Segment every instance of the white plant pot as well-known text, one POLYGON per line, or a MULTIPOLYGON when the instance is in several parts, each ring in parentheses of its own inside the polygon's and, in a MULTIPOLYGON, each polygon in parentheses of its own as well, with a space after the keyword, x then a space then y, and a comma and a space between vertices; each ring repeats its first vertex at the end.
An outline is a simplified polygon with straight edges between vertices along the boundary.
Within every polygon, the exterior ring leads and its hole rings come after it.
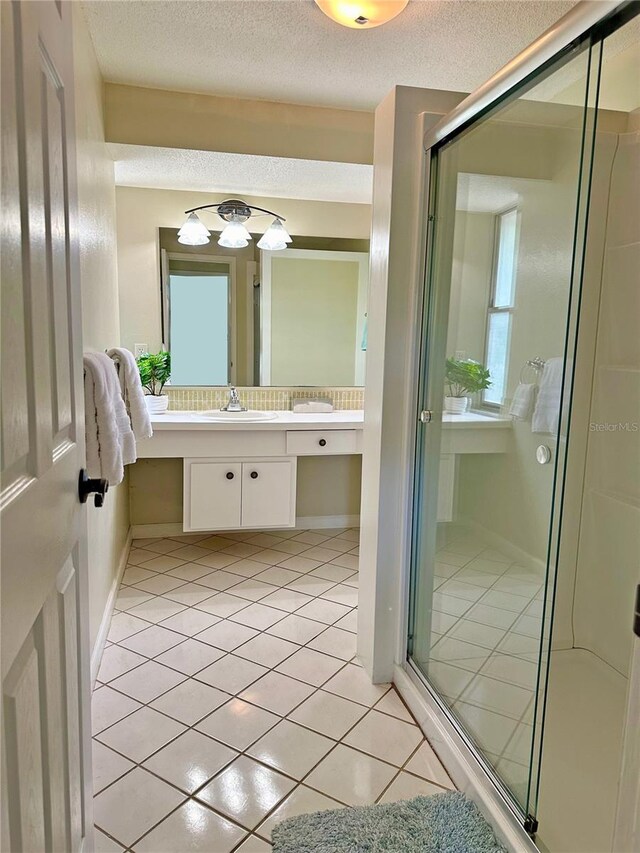
POLYGON ((469 402, 467 397, 455 397, 445 396, 444 401, 444 411, 451 414, 461 414, 466 412, 469 402))
POLYGON ((151 414, 163 414, 168 410, 169 399, 168 395, 162 395, 158 396, 150 395, 146 395, 145 400, 148 412, 151 414))

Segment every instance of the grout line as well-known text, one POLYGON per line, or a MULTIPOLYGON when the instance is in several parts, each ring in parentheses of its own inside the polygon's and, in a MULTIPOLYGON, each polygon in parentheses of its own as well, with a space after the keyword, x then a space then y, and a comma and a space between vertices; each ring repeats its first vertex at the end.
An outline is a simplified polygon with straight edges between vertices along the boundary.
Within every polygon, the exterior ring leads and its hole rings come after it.
MULTIPOLYGON (((293 707, 284 715, 277 713, 276 715, 279 719, 265 732, 263 732, 253 741, 242 750, 238 750, 234 747, 230 747, 230 743, 222 745, 232 748, 236 755, 230 761, 217 771, 217 773, 207 781, 191 795, 185 795, 177 786, 145 767, 144 769, 156 776, 164 782, 177 789, 187 798, 197 796, 198 792, 208 785, 234 761, 240 756, 245 756, 263 766, 267 767, 274 772, 278 773, 294 782, 294 788, 272 808, 269 812, 262 816, 259 825, 252 830, 247 830, 246 827, 241 827, 244 832, 250 833, 244 836, 236 846, 235 850, 247 840, 250 836, 261 837, 258 832, 259 828, 283 803, 287 799, 296 791, 299 786, 305 783, 307 778, 315 769, 320 764, 327 759, 330 754, 341 744, 350 749, 388 765, 396 771, 389 782, 377 796, 376 801, 380 800, 402 772, 406 772, 418 780, 423 778, 405 769, 406 766, 421 746, 425 739, 423 736, 416 747, 400 767, 375 755, 371 755, 362 749, 346 744, 345 740, 349 735, 353 729, 357 727, 374 710, 390 718, 404 722, 401 719, 376 708, 376 706, 384 696, 388 694, 388 690, 374 701, 373 705, 362 705, 352 699, 342 696, 341 698, 354 703, 365 709, 362 717, 357 720, 339 739, 314 730, 307 726, 290 719, 290 715, 302 704, 317 693, 320 690, 331 695, 335 695, 340 696, 340 694, 331 694, 331 690, 325 690, 326 685, 340 673, 344 671, 345 667, 354 661, 355 658, 346 661, 325 651, 319 651, 311 648, 308 644, 313 642, 315 638, 311 638, 304 644, 284 638, 279 638, 293 644, 296 648, 287 656, 273 665, 265 667, 265 671, 254 680, 233 695, 229 694, 229 698, 222 703, 219 707, 209 712, 191 725, 187 726, 180 721, 176 721, 185 728, 180 734, 168 741, 148 756, 143 759, 143 763, 147 761, 153 756, 164 749, 170 744, 187 732, 191 730, 199 731, 196 728, 201 722, 213 713, 222 708, 234 698, 239 698, 241 693, 243 693, 258 681, 269 673, 274 672, 304 684, 312 689, 312 692, 300 702, 293 707), (270 766, 248 754, 248 752, 261 738, 266 736, 270 732, 284 720, 299 726, 304 729, 321 736, 326 737, 335 742, 329 751, 324 755, 320 759, 315 765, 308 770, 306 774, 299 779, 295 779, 282 771, 276 768, 270 766), (320 685, 310 684, 306 682, 300 677, 292 676, 285 673, 279 673, 278 668, 288 660, 304 648, 308 648, 313 651, 318 651, 318 653, 327 655, 341 664, 337 671, 324 680, 320 685)), ((463 600, 468 603, 467 611, 457 618, 453 625, 443 634, 443 637, 451 637, 451 639, 457 639, 451 636, 450 632, 462 623, 467 622, 474 624, 480 624, 467 617, 467 613, 477 604, 482 602, 486 595, 493 590, 495 584, 507 577, 510 565, 518 565, 515 562, 508 565, 501 574, 496 575, 496 579, 490 587, 476 587, 473 583, 469 581, 467 576, 461 578, 457 577, 459 573, 468 568, 470 563, 479 558, 482 559, 481 555, 486 549, 471 557, 461 566, 450 567, 456 571, 449 577, 441 580, 440 587, 444 586, 447 582, 457 578, 458 582, 463 583, 469 586, 482 590, 479 598, 475 601, 469 602, 468 599, 462 599, 455 595, 455 589, 453 593, 446 589, 443 592, 440 588, 441 594, 448 595, 461 601, 463 600)), ((327 603, 343 604, 338 601, 332 601, 332 599, 322 598, 322 596, 327 594, 337 587, 343 585, 348 585, 345 581, 352 580, 357 573, 355 570, 349 575, 341 581, 335 582, 326 578, 326 582, 331 584, 325 592, 311 596, 309 596, 309 600, 297 605, 293 610, 287 611, 282 611, 283 615, 271 625, 264 629, 257 629, 252 626, 245 626, 256 632, 250 639, 243 642, 238 646, 231 650, 219 649, 224 655, 219 659, 222 660, 230 654, 236 656, 241 657, 239 653, 242 648, 260 635, 265 635, 277 638, 277 636, 269 633, 271 629, 278 625, 289 616, 294 615, 298 615, 302 618, 308 619, 308 617, 298 614, 298 611, 306 605, 318 600, 327 603)), ((288 568, 280 565, 293 557, 299 556, 304 558, 306 553, 316 548, 321 548, 333 538, 338 539, 341 534, 338 535, 315 545, 310 545, 298 554, 292 554, 288 552, 283 552, 283 558, 276 563, 270 565, 264 564, 264 568, 252 575, 238 575, 239 581, 226 589, 222 590, 213 590, 212 595, 197 604, 191 605, 183 605, 181 610, 177 612, 185 613, 189 610, 200 610, 199 605, 215 597, 223 592, 232 595, 239 595, 233 591, 237 586, 245 581, 249 581, 254 578, 259 580, 258 576, 270 568, 288 568)), ((481 674, 494 680, 502 683, 502 679, 496 678, 492 675, 486 675, 483 671, 485 666, 496 656, 512 658, 514 660, 522 660, 516 655, 512 655, 496 648, 499 644, 503 643, 507 636, 514 634, 517 636, 528 636, 526 635, 520 635, 510 629, 501 629, 503 634, 491 650, 483 646, 476 646, 490 653, 478 669, 474 671, 465 670, 448 661, 441 661, 444 665, 452 666, 462 672, 466 672, 470 677, 469 683, 460 693, 460 698, 481 674)), ((198 634, 209 629, 205 628, 197 634, 181 635, 181 639, 173 646, 168 649, 164 649, 151 658, 144 654, 137 652, 136 653, 147 659, 131 669, 119 674, 111 682, 107 682, 105 686, 110 686, 113 690, 123 695, 127 695, 117 688, 112 686, 113 681, 117 680, 121 676, 133 671, 141 666, 149 660, 155 660, 161 665, 179 673, 182 677, 182 681, 178 684, 184 684, 190 679, 197 682, 207 684, 206 682, 202 682, 196 677, 205 669, 212 664, 206 665, 192 674, 187 675, 164 663, 156 660, 159 657, 171 648, 175 648, 183 643, 188 639, 198 640, 198 634)), ((175 601, 169 597, 173 592, 178 593, 180 589, 187 585, 203 586, 203 589, 210 590, 211 588, 197 582, 201 579, 191 580, 187 580, 170 574, 174 569, 169 569, 163 572, 158 572, 146 568, 144 563, 138 564, 134 564, 133 568, 140 568, 154 573, 154 575, 163 574, 170 578, 181 581, 177 587, 173 590, 169 590, 165 593, 158 594, 148 593, 135 584, 122 585, 121 588, 134 588, 142 593, 149 594, 152 598, 170 601, 175 601)), ((335 557, 320 563, 318 566, 308 572, 296 572, 296 570, 288 569, 299 576, 292 581, 288 581, 291 585, 304 576, 308 576, 313 577, 320 581, 325 580, 315 575, 311 575, 312 572, 325 566, 332 565, 336 566, 339 564, 331 562, 334 560, 339 560, 341 556, 348 554, 355 556, 350 552, 358 550, 358 544, 354 541, 354 547, 346 551, 337 552, 335 557)), ((248 600, 246 604, 237 611, 225 617, 219 617, 215 614, 209 614, 217 619, 214 625, 226 622, 232 625, 244 625, 244 623, 236 621, 235 617, 253 604, 261 604, 265 598, 273 593, 268 593, 261 598, 248 600)), ((516 721, 516 726, 507 743, 501 752, 497 757, 498 761, 504 757, 509 744, 519 731, 521 725, 528 725, 523 722, 525 716, 528 712, 530 705, 530 701, 519 718, 509 717, 491 709, 482 709, 491 713, 495 713, 508 719, 516 721)), ((163 693, 146 703, 139 703, 139 707, 134 711, 102 730, 96 737, 96 739, 110 728, 134 713, 142 707, 150 707, 152 703, 180 685, 174 685, 163 693)), ((163 622, 148 622, 146 626, 135 632, 127 637, 124 637, 113 644, 117 645, 121 648, 126 649, 126 646, 119 645, 155 624, 168 630, 174 630, 168 625, 164 625, 163 622)), ((248 560, 252 561, 253 554, 246 557, 239 557, 227 566, 220 569, 213 569, 202 576, 204 578, 218 571, 225 571, 229 574, 234 574, 232 566, 241 561, 248 560)), ((357 609, 349 605, 342 605, 348 608, 347 612, 329 624, 322 623, 323 628, 317 636, 322 636, 329 628, 336 627, 336 623, 353 613, 357 609)), ((533 601, 537 599, 535 595, 533 597, 521 596, 526 602, 522 610, 517 613, 510 611, 506 611, 512 613, 513 617, 512 625, 524 615, 524 611, 528 609, 533 601)), ((301 592, 303 591, 289 586, 277 586, 268 581, 258 581, 272 585, 275 591, 289 590, 301 592)), ((150 557, 145 562, 149 562, 155 558, 161 556, 171 556, 173 552, 171 551, 163 553, 149 551, 150 557)), ((232 540, 233 544, 249 544, 253 547, 258 547, 256 544, 248 542, 248 539, 237 539, 232 540)), ((179 568, 185 565, 192 563, 206 569, 210 567, 200 564, 193 560, 188 560, 176 567, 179 568)), ((192 544, 197 545, 197 542, 181 542, 178 547, 174 551, 179 550, 192 544)), ((145 836, 150 832, 173 812, 169 812, 155 825, 145 832, 145 836)), ((224 553, 224 549, 231 546, 224 545, 223 548, 213 549, 207 549, 214 553, 224 553)), ((124 778, 121 776, 99 791, 101 793, 109 787, 124 778)), ((201 734, 208 737, 213 741, 223 743, 205 732, 198 732, 201 734)), ((136 614, 128 610, 119 612, 136 616, 146 622, 143 617, 138 617, 136 614)), ((267 545, 260 546, 260 550, 277 550, 267 545)), ((251 702, 250 704, 269 712, 274 713, 273 711, 251 702)), ((219 813, 225 820, 230 820, 234 823, 238 822, 226 815, 219 813)), ((429 780, 422 780, 438 787, 442 787, 436 782, 429 780)), ((300 532, 292 537, 284 538, 280 541, 289 541, 289 539, 294 539, 296 535, 303 535, 300 532)), ((277 607, 274 608, 271 603, 262 605, 277 610, 281 609, 277 607)), ((168 714, 162 711, 157 711, 170 719, 174 719, 168 714)), ((504 592, 508 595, 517 595, 517 593, 510 593, 505 590, 499 590, 504 592)), ((203 805, 217 813, 216 809, 212 809, 208 804, 203 803, 203 805)), ((470 645, 477 645, 461 639, 459 642, 464 642, 470 645)), ((143 766, 142 762, 134 763, 135 767, 143 766)), ((309 621, 320 624, 319 620, 310 619, 309 621)), ((227 690, 220 690, 220 688, 214 688, 225 694, 227 690)), ((351 571, 348 567, 341 567, 346 571, 351 571)), ((340 540, 344 542, 349 542, 349 539, 344 539, 340 540)), ((413 715, 411 715, 414 725, 416 725, 413 715)), ((202 610, 199 612, 209 613, 209 611, 202 610)), ((127 773, 131 772, 134 768, 133 766, 127 773)), ((176 807, 180 807, 186 799, 176 807)), ((214 648, 218 648, 209 643, 207 643, 214 648)), ((124 757, 131 761, 128 755, 124 757)), ((247 701, 245 698, 239 701, 247 701)), ((318 791, 319 795, 324 792, 318 791)), ((137 583, 144 583, 144 581, 140 581, 137 583)), ((179 601, 175 603, 183 604, 179 601)), ((112 750, 118 754, 117 750, 112 750)), ((300 543, 304 545, 309 543, 300 543)), ((459 555, 463 557, 468 555, 459 555)), ((262 561, 253 561, 257 563, 262 561)), ((173 617, 167 617, 168 620, 173 617)), ((492 626, 483 626, 491 628, 492 626)), ((109 746, 108 749, 114 749, 109 746)), ((493 607, 496 605, 488 605, 493 607)), ((467 701, 462 699, 459 701, 467 701)), ((455 543, 448 543, 450 545, 455 543)), ((307 785, 306 787, 312 788, 307 785)), ((307 596, 308 594, 303 592, 307 596)))
MULTIPOLYGON (((340 697, 346 701, 350 701, 364 709, 364 713, 362 717, 357 720, 348 730, 344 732, 339 740, 315 731, 315 730, 289 719, 289 715, 294 711, 309 698, 314 695, 320 690, 325 687, 326 684, 341 672, 350 664, 353 659, 346 661, 333 655, 328 654, 325 652, 317 652, 320 654, 325 654, 329 657, 342 663, 338 670, 326 679, 319 685, 309 684, 301 679, 290 675, 285 676, 299 682, 312 689, 311 693, 288 711, 286 715, 276 714, 279 718, 267 731, 262 733, 253 741, 242 750, 238 750, 228 744, 222 744, 225 746, 232 749, 236 755, 220 768, 215 775, 208 780, 191 794, 185 794, 185 792, 176 785, 163 778, 156 773, 145 766, 144 763, 145 762, 183 735, 189 731, 194 730, 198 731, 198 733, 210 738, 214 742, 224 743, 212 737, 205 732, 201 732, 195 728, 204 719, 217 711, 234 698, 238 698, 240 693, 244 692, 253 684, 269 672, 277 672, 277 667, 281 666, 284 662, 304 648, 309 648, 307 644, 311 642, 316 638, 311 638, 305 645, 301 645, 298 643, 293 643, 296 647, 293 652, 281 661, 277 662, 273 667, 266 667, 267 671, 263 673, 256 679, 237 693, 234 695, 229 694, 229 698, 218 707, 212 711, 210 711, 191 725, 187 725, 181 721, 177 720, 180 725, 184 726, 184 730, 174 737, 165 743, 152 753, 144 758, 141 762, 132 762, 134 766, 129 769, 126 773, 114 780, 99 791, 98 793, 102 793, 117 782, 133 771, 136 767, 140 767, 160 779, 167 784, 179 791, 186 798, 178 804, 176 808, 164 815, 161 820, 152 827, 147 830, 141 838, 153 831, 157 826, 171 814, 182 806, 189 798, 197 796, 198 792, 202 790, 226 768, 239 757, 243 755, 277 773, 279 773, 285 777, 290 779, 295 782, 294 788, 283 798, 275 805, 273 809, 262 817, 257 827, 253 830, 247 830, 246 827, 240 825, 232 818, 227 815, 218 812, 206 803, 203 803, 204 806, 221 815, 221 817, 234 823, 241 827, 244 832, 248 832, 250 834, 241 839, 238 846, 243 843, 250 835, 255 835, 259 837, 257 830, 268 818, 273 812, 279 808, 286 799, 302 784, 318 765, 328 757, 344 740, 357 725, 369 715, 381 698, 389 692, 389 689, 374 701, 373 705, 362 705, 359 703, 345 697, 340 697), (335 742, 329 751, 311 768, 307 772, 301 779, 296 779, 288 774, 276 768, 270 766, 249 755, 248 752, 255 744, 259 740, 285 720, 299 726, 318 735, 325 737, 335 742)), ((179 673, 184 678, 178 685, 174 685, 165 691, 147 702, 140 702, 132 697, 130 697, 121 690, 116 687, 112 686, 114 680, 115 681, 123 675, 130 673, 143 666, 143 664, 153 660, 153 661, 171 648, 175 648, 183 643, 188 639, 197 639, 197 634, 188 636, 182 634, 182 638, 175 645, 161 651, 151 658, 139 652, 133 652, 139 654, 146 659, 143 663, 138 664, 130 669, 116 676, 109 682, 102 682, 104 685, 109 687, 116 692, 133 699, 140 704, 138 708, 108 726, 96 735, 96 740, 101 743, 98 739, 103 733, 107 731, 113 726, 135 713, 143 707, 151 707, 151 703, 155 701, 170 692, 178 686, 185 683, 191 678, 195 681, 199 681, 196 677, 202 670, 207 668, 210 664, 207 665, 192 675, 187 675, 171 667, 166 664, 162 663, 159 665, 167 666, 167 668, 179 673)), ((400 770, 393 763, 386 761, 375 756, 369 756, 369 754, 355 747, 345 744, 345 746, 369 757, 373 758, 397 769, 399 774, 400 770)), ((120 643, 142 632, 146 627, 124 638, 112 644, 129 651, 134 651, 126 648, 126 646, 121 646, 120 643)), ((290 615, 294 615, 299 608, 310 602, 305 602, 293 611, 289 612, 283 611, 283 617, 271 626, 278 624, 290 615)), ((229 652, 225 650, 219 650, 225 653, 220 660, 230 654, 235 654, 236 651, 246 644, 247 641, 229 652)), ((129 761, 132 761, 131 757, 119 752, 107 744, 103 744, 106 748, 110 749, 117 754, 121 755, 129 761)), ((219 618, 219 621, 213 624, 219 624, 222 622, 227 621, 232 624, 240 624, 227 617, 219 618)), ((311 596, 309 600, 314 600, 319 599, 326 602, 329 600, 320 598, 324 593, 319 594, 321 595, 311 596)), ((333 627, 335 623, 331 623, 330 625, 325 625, 322 631, 316 636, 321 636, 328 628, 333 627)), ((398 720, 398 718, 383 711, 377 711, 392 719, 398 720)), ((99 826, 100 830, 104 832, 107 836, 112 838, 120 844, 120 842, 99 826)), ((151 625, 155 624, 161 627, 165 627, 169 630, 168 626, 163 625, 160 623, 150 623, 146 626, 151 628, 151 625)), ((162 714, 170 719, 175 720, 170 715, 156 709, 151 708, 162 714)), ((256 632, 253 639, 260 634, 264 634, 268 629, 256 632)), ((191 607, 187 606, 179 613, 189 609, 197 609, 196 605, 191 607)), ((327 591, 328 592, 342 582, 338 582, 337 584, 333 584, 327 591)), ((259 603, 260 599, 258 602, 249 601, 246 606, 249 606, 253 603, 259 603)), ((163 596, 158 594, 155 595, 151 594, 156 598, 163 598, 163 596)), ((274 587, 274 590, 281 589, 285 589, 288 587, 274 587)), ((336 621, 340 621, 344 616, 349 614, 345 614, 339 617, 336 621)), ((128 849, 129 849, 141 839, 136 839, 136 840, 128 849)), ((352 613, 355 608, 349 607, 349 613, 352 613)), ((421 741, 416 748, 416 750, 419 748, 424 738, 423 736, 421 741)), ((215 688, 222 693, 228 693, 226 691, 215 688)), ((415 752, 415 749, 414 751, 407 760, 408 762, 415 752)), ((332 695, 338 695, 340 694, 330 694, 331 691, 323 691, 332 695)), ((268 711, 270 710, 261 707, 261 706, 255 706, 268 711)), ((323 792, 317 790, 317 793, 322 794, 323 792)), ((218 594, 219 591, 215 591, 214 595, 218 594)), ((398 774, 396 773, 393 778, 395 779, 398 774)), ((247 608, 241 608, 240 612, 247 608)), ((118 611, 121 612, 126 613, 129 611, 118 611)), ((306 787, 316 790, 307 785, 306 787)), ((157 573, 161 575, 166 573, 157 573)), ((303 619, 308 617, 299 617, 303 619)), ((308 620, 312 622, 317 620, 308 620)), ((416 776, 419 779, 423 777, 416 776)), ((192 583, 188 581, 184 583, 192 583)), ((207 682, 199 682, 203 684, 207 682)), ((243 702, 247 700, 239 700, 243 702)), ((180 587, 176 587, 178 590, 180 587)), ((216 648, 214 645, 212 648, 216 648)), ((401 719, 400 722, 404 722, 401 719)), ((337 802, 341 802, 338 799, 337 802)), ((348 804, 342 804, 347 806, 348 804)), ((291 642, 290 640, 286 642, 291 642)), ((414 725, 416 725, 414 720, 414 725)))

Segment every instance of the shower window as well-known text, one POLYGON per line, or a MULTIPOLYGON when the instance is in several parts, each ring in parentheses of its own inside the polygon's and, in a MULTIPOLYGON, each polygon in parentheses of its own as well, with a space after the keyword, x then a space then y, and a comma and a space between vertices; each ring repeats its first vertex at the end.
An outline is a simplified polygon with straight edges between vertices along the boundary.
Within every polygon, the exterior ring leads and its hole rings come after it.
POLYGON ((515 305, 516 269, 518 241, 518 212, 516 208, 499 214, 496 218, 496 235, 493 265, 492 289, 488 313, 485 353, 485 363, 491 374, 491 386, 483 392, 482 400, 485 406, 498 407, 503 405, 505 394, 512 316, 515 305))

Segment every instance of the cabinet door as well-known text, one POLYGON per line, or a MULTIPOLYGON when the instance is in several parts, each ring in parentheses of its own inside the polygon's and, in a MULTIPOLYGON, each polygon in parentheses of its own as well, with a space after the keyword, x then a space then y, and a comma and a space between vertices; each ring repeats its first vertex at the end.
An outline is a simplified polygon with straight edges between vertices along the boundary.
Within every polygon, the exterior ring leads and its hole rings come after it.
POLYGON ((295 527, 295 460, 272 461, 248 462, 243 463, 242 526, 254 528, 269 527, 295 527))
POLYGON ((241 525, 242 465, 236 462, 204 462, 194 461, 189 462, 185 471, 186 481, 184 515, 184 530, 237 529, 241 525))

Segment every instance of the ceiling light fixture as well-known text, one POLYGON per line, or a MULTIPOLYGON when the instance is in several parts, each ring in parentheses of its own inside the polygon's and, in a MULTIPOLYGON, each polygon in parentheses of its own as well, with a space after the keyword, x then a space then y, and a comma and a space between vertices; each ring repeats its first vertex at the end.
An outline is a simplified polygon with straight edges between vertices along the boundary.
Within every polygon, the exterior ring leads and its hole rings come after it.
POLYGON ((238 199, 230 199, 219 203, 204 205, 185 211, 188 217, 178 233, 178 242, 187 245, 203 245, 210 242, 210 232, 197 215, 197 211, 212 210, 227 224, 223 229, 218 240, 218 245, 227 248, 242 248, 247 246, 249 241, 253 239, 245 224, 253 215, 270 215, 276 217, 258 243, 258 247, 270 251, 284 250, 292 239, 284 227, 285 218, 271 211, 252 205, 238 199))
POLYGON ((402 12, 408 4, 408 0, 314 0, 323 13, 336 22, 344 26, 356 29, 364 29, 377 27, 390 21, 402 12))

